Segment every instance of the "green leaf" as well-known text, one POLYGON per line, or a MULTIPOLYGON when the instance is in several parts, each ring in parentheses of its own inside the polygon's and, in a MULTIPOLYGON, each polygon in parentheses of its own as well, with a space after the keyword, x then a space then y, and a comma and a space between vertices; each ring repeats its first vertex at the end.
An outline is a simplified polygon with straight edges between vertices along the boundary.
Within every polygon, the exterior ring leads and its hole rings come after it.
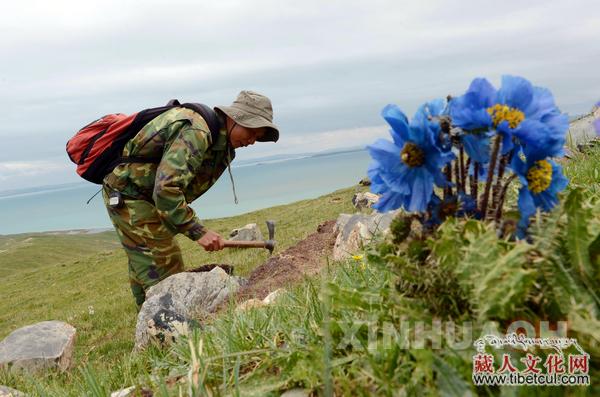
POLYGON ((456 268, 459 282, 465 291, 470 292, 472 303, 476 308, 480 319, 486 319, 490 317, 496 319, 509 319, 514 318, 516 312, 524 307, 524 303, 535 281, 535 271, 529 267, 529 253, 533 250, 533 246, 525 243, 507 243, 503 240, 499 240, 493 225, 487 228, 486 232, 480 235, 469 235, 470 244, 466 249, 464 258, 456 268))
POLYGON ((589 256, 593 266, 596 270, 600 265, 600 233, 599 233, 589 246, 588 249, 589 256))
POLYGON ((433 367, 436 374, 438 391, 441 397, 465 397, 474 395, 468 383, 463 379, 455 368, 447 363, 444 359, 439 356, 434 354, 433 359, 433 367))
POLYGON ((585 287, 576 273, 565 259, 564 237, 565 233, 565 222, 560 211, 553 211, 543 222, 532 225, 531 231, 537 252, 533 262, 539 273, 539 280, 540 288, 549 307, 548 312, 553 313, 555 318, 569 314, 574 300, 578 302, 592 302, 591 297, 585 294, 585 287))
POLYGON ((587 284, 594 279, 595 273, 591 263, 588 247, 592 242, 593 238, 588 229, 588 225, 593 216, 591 208, 584 202, 582 190, 578 188, 572 190, 567 198, 565 205, 566 212, 568 216, 566 239, 567 248, 573 265, 577 270, 587 284))

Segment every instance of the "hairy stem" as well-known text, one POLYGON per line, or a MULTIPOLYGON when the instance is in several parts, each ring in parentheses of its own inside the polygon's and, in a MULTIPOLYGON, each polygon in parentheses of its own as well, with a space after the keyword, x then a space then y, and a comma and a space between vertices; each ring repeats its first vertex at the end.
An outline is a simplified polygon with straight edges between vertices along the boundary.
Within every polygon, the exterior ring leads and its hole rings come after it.
POLYGON ((462 143, 460 146, 459 153, 459 158, 460 180, 460 187, 462 192, 466 192, 466 176, 467 174, 465 169, 464 150, 462 143))
MULTIPOLYGON (((447 164, 444 168, 444 173, 448 182, 451 183, 452 181, 452 171, 451 164, 447 164)), ((452 187, 448 186, 444 188, 444 198, 446 198, 452 195, 452 187)))
POLYGON ((477 200, 478 198, 478 183, 479 183, 478 179, 479 167, 479 163, 475 162, 474 163, 474 171, 472 176, 471 177, 471 195, 473 199, 477 200))
POLYGON ((502 178, 503 178, 508 159, 508 154, 500 157, 496 179, 496 182, 493 187, 492 192, 492 209, 498 208, 497 207, 501 190, 502 186, 502 178))
POLYGON ((459 164, 458 160, 455 160, 453 161, 454 165, 454 172, 456 184, 456 188, 457 194, 462 191, 463 191, 461 183, 460 175, 459 164))
POLYGON ((487 178, 485 186, 483 195, 481 201, 481 208, 480 208, 483 219, 487 219, 487 213, 489 197, 490 192, 492 185, 495 170, 498 157, 498 153, 500 148, 501 139, 501 135, 495 135, 489 166, 487 173, 487 178))
POLYGON ((501 190, 499 200, 497 204, 495 215, 495 221, 497 224, 500 220, 502 216, 503 211, 503 207, 507 190, 511 182, 516 178, 516 174, 512 174, 507 180, 501 190))

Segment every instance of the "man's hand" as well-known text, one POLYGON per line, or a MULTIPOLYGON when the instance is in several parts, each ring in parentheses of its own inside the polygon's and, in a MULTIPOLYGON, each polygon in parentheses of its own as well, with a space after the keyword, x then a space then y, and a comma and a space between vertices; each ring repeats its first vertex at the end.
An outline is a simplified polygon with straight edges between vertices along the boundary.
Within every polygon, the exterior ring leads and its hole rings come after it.
POLYGON ((200 245, 207 251, 216 251, 224 249, 224 240, 219 234, 214 232, 210 230, 206 230, 208 231, 196 242, 200 245))

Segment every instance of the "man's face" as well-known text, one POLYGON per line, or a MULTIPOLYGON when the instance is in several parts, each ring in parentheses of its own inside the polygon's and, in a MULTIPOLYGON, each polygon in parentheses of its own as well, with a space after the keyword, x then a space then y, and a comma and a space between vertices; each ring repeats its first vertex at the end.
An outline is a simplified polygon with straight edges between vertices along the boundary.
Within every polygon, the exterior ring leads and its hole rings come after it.
POLYGON ((256 140, 263 137, 266 129, 264 127, 253 129, 244 127, 236 123, 231 130, 229 137, 230 144, 235 148, 243 147, 247 146, 252 145, 256 142, 256 140))

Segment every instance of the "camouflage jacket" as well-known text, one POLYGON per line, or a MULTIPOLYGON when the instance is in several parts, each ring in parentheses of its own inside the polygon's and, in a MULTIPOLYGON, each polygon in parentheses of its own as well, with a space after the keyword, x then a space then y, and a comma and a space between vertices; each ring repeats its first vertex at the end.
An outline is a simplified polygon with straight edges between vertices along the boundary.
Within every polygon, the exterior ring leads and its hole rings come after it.
POLYGON ((225 129, 221 129, 217 142, 212 142, 210 131, 204 119, 197 113, 189 109, 177 107, 161 114, 143 127, 138 134, 127 143, 123 151, 123 156, 156 157, 162 158, 159 164, 145 163, 131 163, 118 165, 104 180, 104 184, 110 189, 119 191, 128 199, 143 199, 153 202, 164 223, 176 233, 182 233, 193 240, 198 240, 205 232, 202 224, 189 204, 208 190, 221 175, 235 156, 235 150, 228 144, 225 129))

